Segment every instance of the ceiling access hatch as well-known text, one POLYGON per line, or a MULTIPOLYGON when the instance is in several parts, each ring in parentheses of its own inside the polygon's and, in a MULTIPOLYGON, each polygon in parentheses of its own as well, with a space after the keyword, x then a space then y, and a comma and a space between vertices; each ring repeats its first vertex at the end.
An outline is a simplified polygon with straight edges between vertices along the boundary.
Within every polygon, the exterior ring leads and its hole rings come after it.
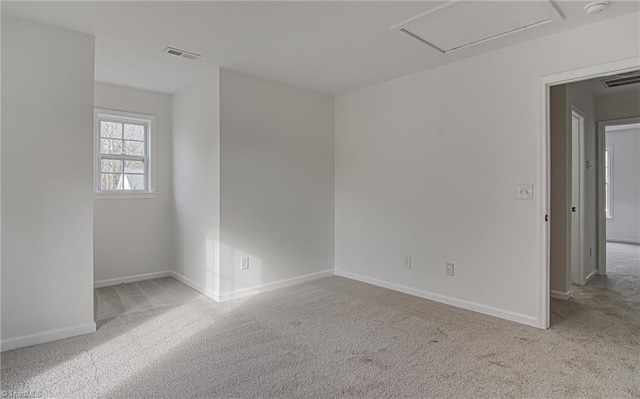
POLYGON ((450 1, 393 26, 389 29, 397 30, 414 39, 444 54, 479 44, 551 22, 562 20, 562 16, 550 1, 450 1))

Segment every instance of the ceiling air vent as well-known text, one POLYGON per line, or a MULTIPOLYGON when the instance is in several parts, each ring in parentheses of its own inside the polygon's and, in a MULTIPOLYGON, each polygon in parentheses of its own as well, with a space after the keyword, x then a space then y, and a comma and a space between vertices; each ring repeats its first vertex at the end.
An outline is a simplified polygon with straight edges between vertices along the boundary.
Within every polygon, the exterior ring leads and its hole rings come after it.
POLYGON ((177 56, 191 60, 200 59, 201 55, 170 47, 166 47, 168 48, 165 48, 164 52, 168 54, 177 56))
POLYGON ((633 84, 640 83, 640 72, 635 72, 631 74, 618 75, 602 80, 603 85, 608 88, 618 87, 621 86, 633 84))

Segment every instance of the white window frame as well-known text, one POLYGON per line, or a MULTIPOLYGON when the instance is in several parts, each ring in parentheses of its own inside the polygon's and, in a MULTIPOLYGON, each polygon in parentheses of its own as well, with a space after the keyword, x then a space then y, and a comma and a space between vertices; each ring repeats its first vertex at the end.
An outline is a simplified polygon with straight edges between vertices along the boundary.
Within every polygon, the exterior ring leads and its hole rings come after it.
POLYGON ((605 215, 606 219, 613 219, 613 189, 612 191, 613 183, 612 179, 613 173, 612 174, 613 162, 613 146, 605 146, 605 184, 606 188, 605 197, 605 202, 608 197, 609 202, 608 203, 609 205, 607 209, 605 209, 605 215), (609 164, 607 168, 606 161, 607 157, 609 164), (606 155, 608 152, 608 156, 606 155))
POLYGON ((107 109, 95 108, 94 111, 94 190, 96 198, 101 199, 121 199, 144 198, 155 198, 155 190, 155 138, 156 120, 155 116, 107 109), (101 176, 100 130, 100 120, 110 119, 123 122, 134 122, 138 124, 143 123, 147 125, 146 138, 146 153, 145 164, 146 190, 101 190, 100 186, 101 176))

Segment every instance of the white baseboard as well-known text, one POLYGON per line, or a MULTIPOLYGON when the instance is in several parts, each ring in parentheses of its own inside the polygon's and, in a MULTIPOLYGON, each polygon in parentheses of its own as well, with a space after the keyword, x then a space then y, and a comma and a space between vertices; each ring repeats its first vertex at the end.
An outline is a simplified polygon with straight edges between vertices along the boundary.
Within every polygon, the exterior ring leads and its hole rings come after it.
POLYGON ((261 293, 272 290, 282 288, 307 282, 322 278, 329 277, 334 275, 334 270, 331 269, 320 272, 313 273, 292 278, 281 280, 274 282, 240 289, 230 292, 222 293, 220 296, 220 301, 227 301, 261 293))
POLYGON ((640 240, 627 239, 619 238, 607 238, 606 241, 609 242, 620 243, 631 244, 640 245, 640 240))
POLYGON ((92 333, 96 331, 96 322, 90 322, 77 326, 52 330, 2 340, 0 343, 0 351, 5 351, 49 342, 81 335, 92 333))
POLYGON ((413 288, 364 276, 349 272, 336 270, 335 274, 340 276, 400 292, 457 307, 500 318, 535 327, 540 328, 539 320, 535 317, 489 306, 473 302, 446 296, 439 294, 413 288))
POLYGON ((590 282, 597 274, 598 276, 598 271, 597 269, 593 271, 585 278, 585 284, 590 282))
POLYGON ((179 281, 193 289, 208 297, 213 299, 216 301, 220 302, 220 298, 219 294, 211 290, 206 289, 205 287, 189 279, 183 275, 173 270, 169 272, 169 275, 179 281))
POLYGON ((551 298, 554 298, 563 300, 567 300, 571 299, 572 295, 572 293, 571 291, 563 292, 555 290, 550 290, 550 294, 551 298))
POLYGON ((117 285, 124 283, 128 283, 171 276, 172 271, 166 271, 156 272, 143 274, 133 275, 120 278, 107 279, 94 282, 94 288, 98 288, 110 286, 117 285))

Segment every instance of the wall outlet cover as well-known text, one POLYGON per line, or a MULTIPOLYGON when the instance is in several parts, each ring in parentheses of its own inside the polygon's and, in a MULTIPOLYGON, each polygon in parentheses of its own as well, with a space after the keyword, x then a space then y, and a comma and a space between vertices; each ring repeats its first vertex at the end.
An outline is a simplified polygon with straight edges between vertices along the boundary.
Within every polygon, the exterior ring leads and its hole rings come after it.
POLYGON ((454 275, 454 267, 455 267, 453 263, 446 263, 446 275, 449 276, 453 277, 454 275))

